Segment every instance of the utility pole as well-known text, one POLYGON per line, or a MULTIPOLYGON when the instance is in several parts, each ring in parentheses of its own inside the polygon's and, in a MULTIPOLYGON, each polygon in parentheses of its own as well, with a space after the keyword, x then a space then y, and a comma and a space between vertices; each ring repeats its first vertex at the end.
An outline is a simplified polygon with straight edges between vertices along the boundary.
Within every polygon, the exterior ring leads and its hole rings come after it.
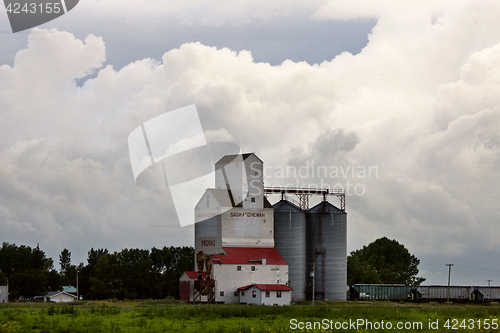
MULTIPOLYGON (((490 300, 491 295, 491 291, 490 288, 489 289, 488 287, 488 297, 490 300)), ((492 280, 487 280, 488 282, 488 286, 489 288, 490 287, 490 284, 492 280)))
POLYGON ((312 283, 313 287, 312 292, 312 304, 314 307, 315 297, 315 269, 316 263, 313 263, 313 269, 310 274, 310 275, 312 278, 312 283))
POLYGON ((445 265, 449 267, 449 270, 448 282, 447 297, 447 306, 449 306, 450 290, 450 286, 451 270, 451 266, 452 268, 453 264, 447 264, 445 265))
POLYGON ((78 270, 76 270, 76 282, 77 296, 77 300, 79 300, 79 287, 78 270))

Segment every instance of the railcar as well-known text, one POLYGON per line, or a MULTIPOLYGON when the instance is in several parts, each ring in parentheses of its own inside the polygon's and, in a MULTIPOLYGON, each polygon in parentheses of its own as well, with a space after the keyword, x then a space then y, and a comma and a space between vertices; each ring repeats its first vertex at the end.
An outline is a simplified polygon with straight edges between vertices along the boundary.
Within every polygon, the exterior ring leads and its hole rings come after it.
POLYGON ((398 284, 355 284, 350 287, 349 296, 350 300, 384 300, 391 301, 408 300, 411 295, 411 287, 406 285, 398 284))
POLYGON ((449 301, 456 303, 467 302, 500 302, 500 286, 449 286, 438 285, 422 286, 412 286, 400 284, 354 284, 349 287, 347 298, 352 301, 367 300, 403 301, 426 302, 447 302, 449 292, 449 301))
POLYGON ((472 299, 476 302, 500 302, 500 287, 494 286, 474 286, 473 288, 472 299))
POLYGON ((453 302, 467 302, 473 299, 472 298, 471 295, 473 291, 473 288, 469 286, 446 286, 435 285, 431 286, 417 286, 413 288, 412 292, 414 296, 415 301, 428 302, 433 301, 442 302, 447 301, 449 292, 449 300, 453 302))

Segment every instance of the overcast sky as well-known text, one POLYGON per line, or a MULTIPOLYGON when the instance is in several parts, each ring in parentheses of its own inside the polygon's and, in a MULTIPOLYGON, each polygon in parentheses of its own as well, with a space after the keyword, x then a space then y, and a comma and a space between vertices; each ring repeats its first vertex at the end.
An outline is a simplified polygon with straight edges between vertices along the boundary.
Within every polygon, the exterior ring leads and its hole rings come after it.
POLYGON ((447 263, 453 263, 452 284, 486 285, 489 279, 500 286, 500 2, 479 0, 427 1, 352 0, 324 1, 175 1, 86 0, 62 17, 31 30, 12 34, 4 7, 0 4, 0 241, 41 247, 58 264, 58 255, 65 247, 72 252, 73 263, 85 262, 90 247, 117 250, 135 248, 194 245, 193 226, 180 228, 169 192, 143 189, 135 185, 129 158, 127 137, 136 127, 157 115, 195 103, 208 142, 229 141, 240 146, 243 152, 255 152, 267 165, 266 184, 323 184, 331 187, 338 184, 351 191, 345 200, 348 214, 348 251, 355 250, 382 236, 398 240, 421 260, 421 275, 431 284, 447 284, 447 263), (278 173, 288 166, 310 171, 303 177, 278 173), (310 173, 320 166, 329 170, 328 176, 310 173))

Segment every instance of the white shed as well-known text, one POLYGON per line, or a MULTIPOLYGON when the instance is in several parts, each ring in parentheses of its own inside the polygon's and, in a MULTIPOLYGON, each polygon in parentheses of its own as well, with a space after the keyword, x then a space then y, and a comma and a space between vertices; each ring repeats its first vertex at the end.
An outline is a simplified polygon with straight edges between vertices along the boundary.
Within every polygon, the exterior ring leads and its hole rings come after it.
MULTIPOLYGON (((194 283, 198 277, 198 272, 192 271, 186 271, 179 277, 179 300, 186 302, 193 302, 194 298, 194 283)), ((207 296, 202 296, 202 301, 205 302, 207 301, 207 296)), ((203 272, 203 279, 206 279, 206 272, 203 272)))
POLYGON ((272 305, 290 305, 292 288, 286 285, 280 284, 254 284, 238 288, 239 296, 239 302, 245 304, 272 305))
POLYGON ((48 294, 44 296, 43 295, 44 302, 51 301, 49 302, 63 303, 72 302, 76 300, 77 300, 77 296, 63 291, 57 291, 53 292, 46 293, 48 294))
POLYGON ((0 303, 8 303, 8 294, 9 296, 8 290, 8 286, 0 286, 0 303))

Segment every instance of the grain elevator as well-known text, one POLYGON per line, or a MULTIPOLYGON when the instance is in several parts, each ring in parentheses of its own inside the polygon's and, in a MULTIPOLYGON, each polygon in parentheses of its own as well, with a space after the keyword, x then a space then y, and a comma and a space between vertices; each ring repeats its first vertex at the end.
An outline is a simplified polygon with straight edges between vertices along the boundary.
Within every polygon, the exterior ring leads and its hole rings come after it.
POLYGON ((225 156, 215 164, 215 188, 207 189, 195 208, 195 245, 196 263, 193 272, 185 272, 180 279, 180 298, 185 301, 198 302, 285 305, 293 301, 311 299, 315 289, 315 299, 345 300, 347 291, 347 223, 344 192, 312 189, 264 188, 263 163, 254 153, 225 156), (319 204, 309 209, 309 198, 314 195, 321 195, 323 199, 319 204), (342 201, 339 209, 327 201, 327 196, 336 195, 342 201), (268 200, 268 196, 279 193, 282 199, 273 206, 268 200), (310 274, 314 266, 315 270, 314 286, 310 274), (296 195, 300 201, 294 201, 290 195, 296 195))

